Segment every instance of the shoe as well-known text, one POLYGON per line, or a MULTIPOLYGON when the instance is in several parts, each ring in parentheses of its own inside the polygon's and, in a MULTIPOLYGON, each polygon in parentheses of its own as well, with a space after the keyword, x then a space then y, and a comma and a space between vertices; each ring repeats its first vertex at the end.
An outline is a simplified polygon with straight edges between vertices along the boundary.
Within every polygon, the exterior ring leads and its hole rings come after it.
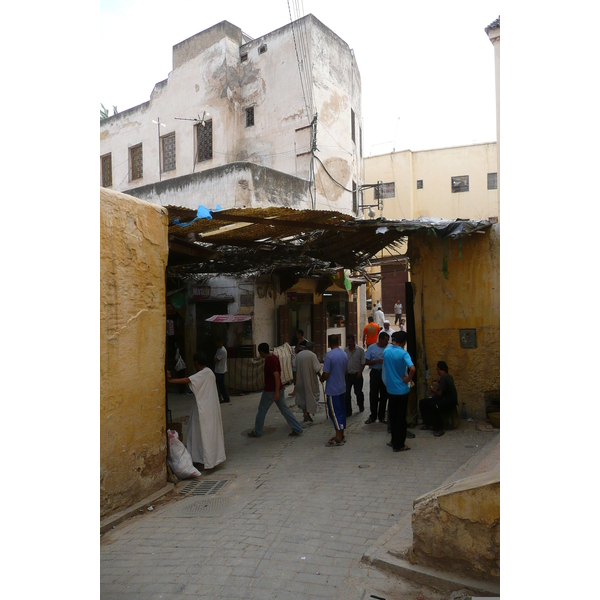
POLYGON ((304 414, 304 422, 313 422, 313 420, 310 414, 306 414, 305 416, 304 414))
POLYGON ((253 429, 252 431, 248 432, 247 435, 249 437, 254 438, 258 438, 261 437, 257 435, 253 429))
POLYGON ((293 431, 288 435, 291 436, 295 436, 293 437, 301 436, 302 434, 302 432, 299 432, 293 431))
POLYGON ((359 412, 362 412, 360 413, 364 412, 365 408, 364 410, 364 406, 360 407, 359 408, 359 412))
POLYGON ((445 433, 445 431, 443 430, 439 431, 435 431, 434 434, 435 437, 440 437, 444 435, 445 433))
POLYGON ((223 401, 225 400, 221 401, 220 399, 219 403, 221 404, 230 403, 230 401, 223 401))
POLYGON ((325 445, 327 447, 333 447, 342 446, 345 442, 345 440, 341 441, 334 437, 329 440, 325 445))
POLYGON ((420 427, 420 430, 431 430, 431 426, 427 425, 424 425, 420 427))
POLYGON ((371 418, 370 416, 365 422, 365 424, 371 424, 376 422, 376 420, 371 418))
POLYGON ((406 437, 411 439, 416 437, 417 436, 413 433, 409 431, 406 432, 406 437))
POLYGON ((392 447, 392 445, 391 441, 386 443, 387 446, 392 447))
POLYGON ((406 451, 410 450, 410 447, 406 446, 402 447, 404 448, 394 449, 393 448, 393 452, 399 452, 406 451))
POLYGON ((383 419, 384 420, 380 420, 380 423, 385 424, 387 424, 387 420, 383 419))

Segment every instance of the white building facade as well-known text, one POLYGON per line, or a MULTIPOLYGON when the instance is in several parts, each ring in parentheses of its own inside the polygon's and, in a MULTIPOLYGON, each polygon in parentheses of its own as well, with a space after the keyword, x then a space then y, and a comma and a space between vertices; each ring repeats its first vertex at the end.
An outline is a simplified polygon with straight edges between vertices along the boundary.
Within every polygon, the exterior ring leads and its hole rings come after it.
POLYGON ((102 186, 137 196, 156 203, 196 208, 200 203, 210 209, 278 205, 339 211, 349 214, 357 214, 358 197, 351 191, 363 183, 361 89, 360 75, 353 52, 345 42, 311 15, 307 16, 252 41, 237 27, 225 21, 173 46, 173 68, 167 79, 156 84, 149 101, 101 121, 100 148, 100 182, 102 186))

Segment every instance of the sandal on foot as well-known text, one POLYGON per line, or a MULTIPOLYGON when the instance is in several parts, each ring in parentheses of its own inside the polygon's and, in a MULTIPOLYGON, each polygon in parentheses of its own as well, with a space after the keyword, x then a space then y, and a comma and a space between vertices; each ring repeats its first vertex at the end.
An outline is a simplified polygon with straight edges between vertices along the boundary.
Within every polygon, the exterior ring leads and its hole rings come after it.
POLYGON ((254 430, 247 432, 247 436, 252 438, 256 438, 261 437, 257 435, 254 430))
POLYGON ((376 422, 376 420, 369 417, 365 422, 365 424, 371 424, 376 422))
POLYGON ((343 445, 344 442, 339 440, 336 438, 332 438, 324 445, 327 447, 332 447, 339 446, 343 445))
POLYGON ((411 449, 410 447, 406 446, 402 447, 404 448, 394 449, 393 450, 394 452, 398 452, 407 451, 411 449))
POLYGON ((445 431, 441 430, 442 431, 435 431, 434 434, 435 437, 440 437, 445 434, 445 431))

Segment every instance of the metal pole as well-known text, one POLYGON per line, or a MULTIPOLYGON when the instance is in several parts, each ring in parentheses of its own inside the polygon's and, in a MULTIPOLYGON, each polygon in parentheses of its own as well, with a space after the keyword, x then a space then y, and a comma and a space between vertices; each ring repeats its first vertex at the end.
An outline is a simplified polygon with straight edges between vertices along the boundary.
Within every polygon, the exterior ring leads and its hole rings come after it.
POLYGON ((161 152, 160 133, 160 118, 157 118, 157 122, 158 144, 158 165, 159 177, 159 181, 161 181, 161 163, 160 156, 161 152))

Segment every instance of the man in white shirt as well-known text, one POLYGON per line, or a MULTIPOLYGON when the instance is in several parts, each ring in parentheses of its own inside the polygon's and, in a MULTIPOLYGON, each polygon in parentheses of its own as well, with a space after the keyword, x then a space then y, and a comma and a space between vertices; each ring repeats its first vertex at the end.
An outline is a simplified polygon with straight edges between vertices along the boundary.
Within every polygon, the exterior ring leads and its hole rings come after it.
POLYGON ((385 319, 383 323, 383 331, 387 333, 389 335, 389 339, 388 344, 391 343, 391 335, 396 331, 390 327, 390 324, 389 320, 385 319))
POLYGON ((227 391, 225 383, 225 374, 227 371, 227 351, 223 344, 222 340, 218 339, 216 340, 217 350, 214 359, 214 371, 219 398, 219 403, 230 403, 230 398, 227 391))

